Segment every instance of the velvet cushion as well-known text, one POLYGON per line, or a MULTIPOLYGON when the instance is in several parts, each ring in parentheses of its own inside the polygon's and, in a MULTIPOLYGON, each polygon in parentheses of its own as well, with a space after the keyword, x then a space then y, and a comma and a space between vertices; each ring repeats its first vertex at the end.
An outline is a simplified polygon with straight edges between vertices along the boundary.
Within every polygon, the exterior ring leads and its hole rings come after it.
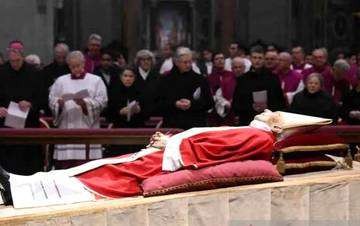
POLYGON ((144 196, 151 196, 202 190, 219 188, 247 184, 251 184, 282 181, 282 176, 277 171, 275 167, 269 162, 261 160, 251 161, 245 161, 231 162, 196 170, 182 170, 170 173, 154 176, 143 181, 142 186, 144 196))
MULTIPOLYGON (((336 165, 336 161, 325 155, 327 154, 345 157, 348 149, 348 145, 338 143, 336 144, 317 145, 295 146, 285 147, 275 151, 273 161, 276 165, 279 172, 284 175, 309 172, 333 169, 336 165)), ((329 140, 323 140, 323 143, 331 141, 329 140)), ((314 144, 310 138, 310 143, 314 144)), ((313 139, 314 142, 317 139, 313 139)))
POLYGON ((318 132, 314 131, 309 133, 292 135, 283 139, 278 140, 275 144, 275 149, 277 150, 293 146, 301 146, 305 145, 307 146, 320 145, 324 145, 340 143, 345 143, 343 139, 338 136, 334 133, 330 133, 318 132))
MULTIPOLYGON (((284 165, 283 164, 284 169, 279 169, 280 172, 284 175, 298 174, 310 172, 314 172, 328 170, 332 169, 336 166, 336 162, 331 158, 323 154, 319 154, 321 155, 313 155, 310 157, 303 157, 294 159, 289 159, 285 160, 284 165)), ((276 166, 279 167, 279 165, 276 166)))

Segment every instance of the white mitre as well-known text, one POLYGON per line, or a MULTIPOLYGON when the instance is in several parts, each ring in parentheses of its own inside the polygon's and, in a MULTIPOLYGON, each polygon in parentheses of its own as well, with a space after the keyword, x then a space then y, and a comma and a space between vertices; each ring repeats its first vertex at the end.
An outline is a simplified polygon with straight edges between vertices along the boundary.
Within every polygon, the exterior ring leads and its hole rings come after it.
POLYGON ((255 116, 254 121, 260 121, 265 123, 270 126, 270 127, 274 132, 281 133, 295 129, 311 126, 318 126, 327 125, 332 123, 331 119, 324 118, 305 115, 286 112, 281 111, 273 112, 267 109, 262 113, 255 116))

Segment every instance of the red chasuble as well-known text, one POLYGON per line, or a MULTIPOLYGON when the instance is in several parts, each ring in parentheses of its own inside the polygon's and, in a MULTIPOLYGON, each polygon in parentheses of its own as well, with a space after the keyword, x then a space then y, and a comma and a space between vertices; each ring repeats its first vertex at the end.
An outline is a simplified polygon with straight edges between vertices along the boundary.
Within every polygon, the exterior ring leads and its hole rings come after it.
POLYGON ((231 129, 223 131, 214 131, 201 133, 185 139, 181 142, 180 151, 184 164, 185 168, 191 167, 200 168, 216 165, 227 162, 249 160, 265 160, 270 161, 271 159, 275 137, 272 133, 249 127, 243 128, 231 129))
MULTIPOLYGON (((180 152, 185 168, 193 167, 200 168, 216 165, 226 162, 246 160, 270 160, 271 158, 275 138, 272 133, 249 127, 242 127, 219 131, 203 132, 184 139, 180 144, 180 152)), ((108 197, 121 197, 141 195, 140 183, 145 179, 162 173, 162 162, 163 152, 159 151, 147 155, 132 162, 113 165, 107 165, 88 171, 76 177, 89 188, 99 194, 108 197)))

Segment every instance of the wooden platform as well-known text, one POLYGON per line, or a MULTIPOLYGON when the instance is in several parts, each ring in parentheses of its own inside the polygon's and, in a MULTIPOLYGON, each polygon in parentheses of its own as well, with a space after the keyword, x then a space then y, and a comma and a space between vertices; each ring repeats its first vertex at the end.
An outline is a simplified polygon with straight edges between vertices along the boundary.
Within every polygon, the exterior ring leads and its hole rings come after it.
POLYGON ((147 225, 151 226, 170 225, 189 225, 193 226, 204 225, 210 226, 241 225, 328 225, 360 225, 360 168, 359 163, 355 163, 355 169, 351 170, 329 171, 320 173, 291 176, 286 177, 284 182, 253 185, 171 195, 147 198, 139 197, 110 200, 100 200, 92 202, 42 208, 22 209, 15 209, 11 207, 0 207, 0 225, 59 225, 63 226, 72 225, 123 225, 128 226, 147 225))

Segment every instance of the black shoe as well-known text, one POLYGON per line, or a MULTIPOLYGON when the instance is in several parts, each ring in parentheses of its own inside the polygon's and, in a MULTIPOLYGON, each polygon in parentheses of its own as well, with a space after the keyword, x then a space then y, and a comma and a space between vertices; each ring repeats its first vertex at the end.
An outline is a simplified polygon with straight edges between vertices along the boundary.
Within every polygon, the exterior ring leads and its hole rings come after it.
POLYGON ((4 205, 12 205, 13 203, 11 194, 10 183, 9 179, 10 177, 9 173, 6 171, 0 166, 0 192, 2 199, 4 203, 4 205))

